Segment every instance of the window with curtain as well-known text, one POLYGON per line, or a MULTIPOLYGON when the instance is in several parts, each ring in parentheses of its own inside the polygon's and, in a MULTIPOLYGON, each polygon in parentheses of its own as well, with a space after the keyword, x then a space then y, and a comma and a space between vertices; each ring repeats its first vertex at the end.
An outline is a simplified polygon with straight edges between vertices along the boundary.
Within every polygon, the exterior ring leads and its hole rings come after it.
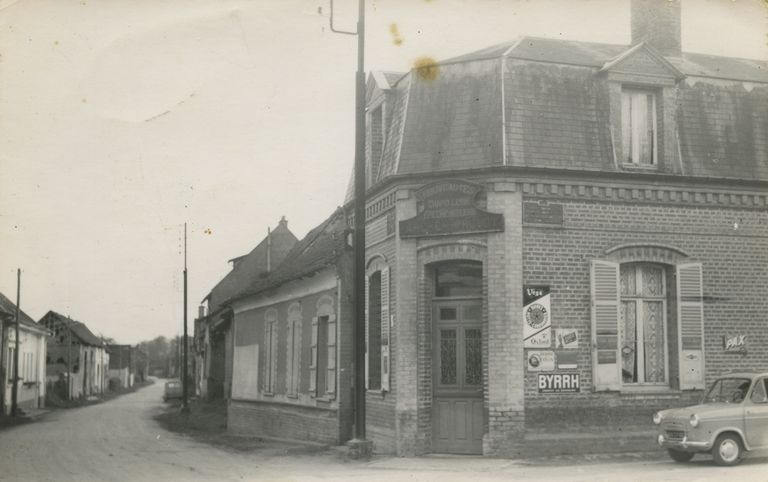
POLYGON ((668 380, 667 364, 666 313, 667 294, 664 267, 660 265, 637 263, 624 263, 620 267, 619 343, 621 358, 622 384, 666 384, 668 380))
POLYGON ((622 93, 622 123, 623 163, 647 166, 655 166, 657 162, 657 130, 655 94, 651 91, 624 89, 622 93))

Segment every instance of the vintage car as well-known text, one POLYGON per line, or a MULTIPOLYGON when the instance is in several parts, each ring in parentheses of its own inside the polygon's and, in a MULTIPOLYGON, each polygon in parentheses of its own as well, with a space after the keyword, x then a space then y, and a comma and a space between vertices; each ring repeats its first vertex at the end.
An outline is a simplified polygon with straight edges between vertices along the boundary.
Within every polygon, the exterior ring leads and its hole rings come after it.
POLYGON ((183 391, 181 380, 170 380, 165 383, 163 398, 163 401, 166 402, 171 399, 181 399, 183 396, 182 389, 183 391))
POLYGON ((725 375, 715 380, 699 405, 676 409, 663 410, 656 413, 653 420, 660 430, 657 441, 660 446, 666 448, 671 458, 678 462, 688 462, 697 453, 710 452, 718 465, 733 465, 738 464, 745 452, 760 449, 768 449, 768 373, 741 372, 725 375))

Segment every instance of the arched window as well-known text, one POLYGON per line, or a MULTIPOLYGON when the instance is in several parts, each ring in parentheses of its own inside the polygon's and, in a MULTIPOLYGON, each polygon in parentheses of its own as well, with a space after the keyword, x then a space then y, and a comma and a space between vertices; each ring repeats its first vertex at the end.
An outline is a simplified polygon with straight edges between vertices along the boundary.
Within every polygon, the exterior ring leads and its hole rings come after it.
POLYGON ((668 384, 667 325, 667 292, 666 271, 664 265, 644 263, 625 263, 620 265, 620 295, 619 344, 621 348, 621 368, 623 384, 668 384))
POLYGON ((681 251, 661 246, 627 246, 608 252, 608 259, 592 259, 590 273, 592 316, 593 384, 595 390, 616 390, 663 386, 682 389, 704 389, 703 310, 703 280, 701 263, 690 261, 681 251))

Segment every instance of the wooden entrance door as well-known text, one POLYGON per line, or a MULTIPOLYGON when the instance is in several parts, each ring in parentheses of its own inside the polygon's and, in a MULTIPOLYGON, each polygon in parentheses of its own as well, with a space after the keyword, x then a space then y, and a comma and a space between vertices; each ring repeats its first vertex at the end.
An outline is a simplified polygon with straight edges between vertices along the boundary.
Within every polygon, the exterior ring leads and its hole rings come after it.
POLYGON ((442 453, 475 454, 482 453, 482 439, 484 431, 483 416, 482 335, 482 305, 480 300, 434 301, 433 330, 433 402, 432 417, 433 451, 442 453))

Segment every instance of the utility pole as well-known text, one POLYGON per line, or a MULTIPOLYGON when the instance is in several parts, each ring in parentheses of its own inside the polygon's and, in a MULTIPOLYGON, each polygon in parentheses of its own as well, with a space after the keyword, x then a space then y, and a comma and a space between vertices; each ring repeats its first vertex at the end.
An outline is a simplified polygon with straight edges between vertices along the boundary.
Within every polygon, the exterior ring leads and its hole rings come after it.
POLYGON ((13 381, 12 392, 12 401, 11 412, 12 416, 17 415, 18 405, 17 406, 18 392, 18 387, 19 375, 18 371, 19 365, 19 341, 20 333, 19 335, 20 312, 20 287, 21 271, 19 267, 17 270, 17 294, 15 314, 15 336, 14 359, 13 381))
POLYGON ((187 311, 187 284, 188 280, 187 261, 187 225, 185 222, 184 227, 184 259, 183 282, 183 324, 183 356, 182 379, 182 389, 183 393, 182 404, 182 412, 188 412, 188 376, 187 372, 188 368, 188 346, 187 339, 188 335, 187 330, 187 319, 188 315, 187 311))
POLYGON ((353 334, 355 350, 354 355, 354 424, 355 440, 351 444, 353 457, 364 458, 370 456, 372 449, 371 443, 366 441, 365 390, 365 303, 364 287, 365 281, 365 209, 366 202, 365 127, 365 82, 364 59, 365 23, 365 0, 358 0, 358 19, 356 32, 338 31, 333 24, 334 7, 330 0, 330 27, 332 32, 350 35, 357 35, 357 69, 355 83, 355 114, 354 209, 354 246, 353 299, 354 315, 353 334))

